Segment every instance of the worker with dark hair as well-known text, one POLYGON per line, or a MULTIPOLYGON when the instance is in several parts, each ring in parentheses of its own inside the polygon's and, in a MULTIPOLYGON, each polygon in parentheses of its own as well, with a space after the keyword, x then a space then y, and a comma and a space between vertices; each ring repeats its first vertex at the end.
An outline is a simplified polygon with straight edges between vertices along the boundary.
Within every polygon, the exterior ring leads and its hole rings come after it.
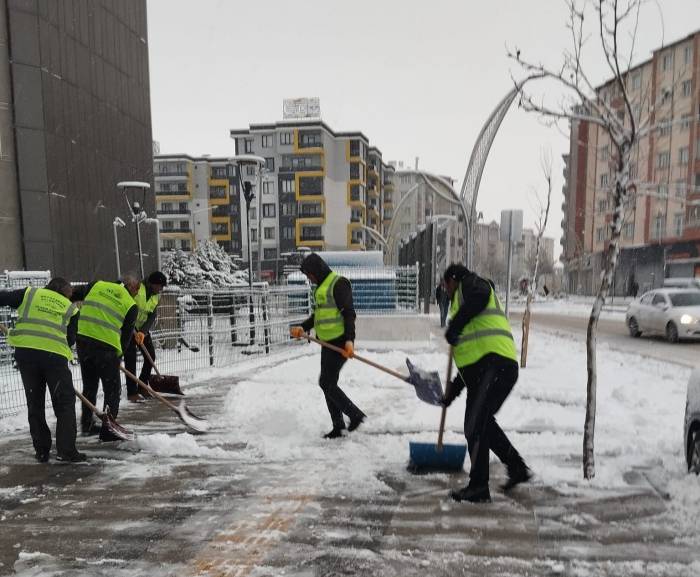
POLYGON ((291 327, 290 332, 292 337, 297 338, 314 328, 317 338, 344 350, 342 354, 323 346, 321 352, 321 371, 318 383, 323 391, 332 422, 332 430, 324 435, 324 438, 331 439, 342 437, 346 430, 353 431, 362 424, 366 416, 347 396, 338 385, 340 371, 348 358, 354 356, 355 324, 355 314, 351 284, 347 279, 333 272, 323 259, 315 253, 310 253, 302 263, 300 269, 316 287, 314 294, 314 313, 300 326, 291 327), (350 419, 347 428, 343 415, 347 415, 350 419))
MULTIPOLYGON (((138 291, 134 297, 138 310, 135 326, 136 331, 132 340, 124 352, 124 361, 125 367, 131 374, 136 374, 136 367, 137 349, 142 344, 154 361, 156 356, 150 331, 154 324, 157 316, 157 309, 160 299, 160 295, 167 282, 165 275, 160 270, 151 273, 145 281, 140 283, 138 291)), ((132 379, 126 378, 127 399, 132 402, 142 402, 145 398, 139 394, 138 386, 132 379)), ((152 367, 151 363, 144 359, 139 378, 145 383, 149 383, 152 367)))
MULTIPOLYGON (((104 409, 108 407, 112 416, 116 418, 118 414, 121 394, 121 383, 119 375, 120 360, 124 351, 128 348, 133 332, 137 316, 138 308, 133 298, 139 290, 140 282, 134 274, 126 274, 120 282, 97 281, 75 293, 73 300, 83 300, 78 321, 77 347, 83 382, 83 395, 95 405, 98 387, 101 380, 104 396, 104 409)), ((83 406, 81 417, 81 429, 84 435, 98 433, 101 441, 119 440, 104 424, 98 430, 93 424, 93 416, 90 410, 83 406)))
POLYGON ((52 443, 51 433, 46 421, 45 413, 46 391, 48 387, 56 420, 56 458, 62 461, 77 462, 86 461, 86 455, 76 450, 76 436, 75 393, 70 369, 67 362, 73 359, 71 348, 76 338, 77 316, 77 306, 70 301, 73 286, 65 279, 57 277, 51 280, 45 288, 29 287, 20 290, 0 292, 0 305, 18 309, 18 318, 13 329, 9 330, 8 343, 15 348, 15 357, 25 390, 29 426, 37 461, 44 463, 49 460, 52 443))
POLYGON ((442 405, 449 406, 467 384, 467 397, 464 429, 471 461, 469 484, 463 488, 450 493, 455 501, 490 502, 489 477, 489 450, 493 451, 507 467, 508 478, 502 489, 507 492, 533 475, 494 418, 518 379, 517 353, 510 326, 491 282, 478 276, 462 265, 452 264, 444 272, 444 281, 451 300, 450 321, 445 337, 453 349, 453 357, 460 373, 448 386, 442 405))

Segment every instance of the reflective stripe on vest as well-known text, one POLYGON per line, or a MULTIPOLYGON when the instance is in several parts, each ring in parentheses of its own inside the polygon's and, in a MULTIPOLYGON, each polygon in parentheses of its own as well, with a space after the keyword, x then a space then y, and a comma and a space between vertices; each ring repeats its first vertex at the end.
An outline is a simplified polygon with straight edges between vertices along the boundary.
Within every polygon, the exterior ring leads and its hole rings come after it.
POLYGON ((136 329, 140 329, 145 323, 149 315, 155 310, 159 303, 160 295, 153 294, 147 300, 146 295, 146 290, 145 286, 142 282, 134 299, 138 307, 138 313, 135 325, 136 329))
POLYGON ((121 343, 121 329, 128 311, 134 304, 134 300, 124 286, 120 284, 102 281, 98 281, 91 289, 85 299, 81 308, 78 323, 78 334, 103 342, 115 348, 120 355, 122 354, 121 343))
POLYGON ((45 351, 63 356, 69 360, 73 358, 71 350, 66 340, 67 328, 72 316, 77 313, 77 306, 69 301, 66 297, 52 290, 41 288, 31 287, 26 289, 22 302, 18 310, 19 317, 14 328, 9 332, 8 343, 17 348, 27 348, 45 351))
MULTIPOLYGON (((462 329, 457 344, 454 349, 454 358, 458 367, 472 365, 488 354, 494 353, 517 362, 517 354, 509 322, 492 287, 491 289, 487 306, 480 314, 476 316, 462 329)), ((460 284, 453 298, 452 307, 454 314, 461 307, 464 301, 460 284)))
POLYGON ((318 287, 314 294, 315 301, 314 320, 314 326, 317 338, 324 341, 328 341, 336 339, 342 336, 345 330, 344 321, 343 317, 334 300, 333 291, 337 282, 341 277, 332 271, 318 287))

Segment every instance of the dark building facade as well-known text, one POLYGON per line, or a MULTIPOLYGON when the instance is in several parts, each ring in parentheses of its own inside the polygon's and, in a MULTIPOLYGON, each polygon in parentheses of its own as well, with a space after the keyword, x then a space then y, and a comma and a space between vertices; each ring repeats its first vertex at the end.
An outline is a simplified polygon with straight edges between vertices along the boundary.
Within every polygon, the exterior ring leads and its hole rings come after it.
MULTIPOLYGON (((153 184, 153 167, 146 14, 146 0, 0 0, 0 208, 0 269, 51 270, 53 274, 76 280, 115 277, 116 265, 112 222, 117 215, 128 224, 118 232, 122 271, 139 271, 136 233, 124 196, 116 187, 118 181, 144 181, 153 184)), ((141 224, 145 270, 156 267, 156 236, 154 226, 141 224)), ((145 196, 145 208, 149 216, 155 216, 154 195, 150 193, 145 196)))

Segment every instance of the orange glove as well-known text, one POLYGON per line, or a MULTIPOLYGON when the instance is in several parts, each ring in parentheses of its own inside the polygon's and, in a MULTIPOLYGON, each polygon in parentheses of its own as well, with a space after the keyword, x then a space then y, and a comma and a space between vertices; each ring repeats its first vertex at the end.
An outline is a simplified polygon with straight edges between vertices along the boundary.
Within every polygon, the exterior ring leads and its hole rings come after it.
POLYGON ((145 334, 140 331, 136 331, 134 335, 134 340, 139 346, 143 345, 145 334))
POLYGON ((296 338, 301 338, 304 334, 304 329, 300 326, 294 326, 290 328, 290 333, 291 337, 296 338))
POLYGON ((354 346, 352 341, 346 341, 344 349, 343 355, 346 359, 348 358, 352 358, 354 355, 354 346))

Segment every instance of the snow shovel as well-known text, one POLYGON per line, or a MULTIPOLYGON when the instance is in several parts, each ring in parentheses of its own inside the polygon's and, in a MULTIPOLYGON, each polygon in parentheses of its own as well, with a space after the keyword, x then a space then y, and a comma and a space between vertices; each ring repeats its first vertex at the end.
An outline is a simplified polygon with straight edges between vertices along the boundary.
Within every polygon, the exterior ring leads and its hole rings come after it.
POLYGON ((101 419, 103 426, 116 437, 125 441, 133 441, 136 436, 133 432, 118 424, 112 416, 108 407, 102 412, 84 396, 81 392, 74 388, 76 394, 80 399, 97 417, 101 419))
POLYGON ((183 338, 185 337, 179 337, 178 340, 179 342, 192 352, 196 353, 200 351, 200 348, 197 346, 191 345, 183 338))
POLYGON ((209 425, 207 421, 193 414, 186 406, 184 400, 177 405, 174 404, 153 389, 120 364, 120 370, 135 382, 148 393, 157 399, 173 411, 187 427, 193 431, 200 433, 204 433, 208 431, 209 425))
POLYGON ((179 384, 179 377, 174 375, 162 375, 157 368, 153 359, 147 349, 142 343, 139 346, 144 356, 156 372, 156 376, 151 376, 148 383, 151 388, 157 392, 164 394, 179 396, 185 396, 181 390, 179 384))
MULTIPOLYGON (((442 395, 442 387, 438 373, 425 371, 414 366, 409 359, 405 359, 409 370, 409 377, 387 367, 381 365, 367 358, 355 354, 352 358, 362 362, 380 370, 414 386, 416 394, 420 400, 432 405, 439 406, 442 395)), ((343 349, 304 333, 301 337, 342 354, 344 353, 343 349)))
MULTIPOLYGON (((462 470, 466 454, 466 445, 443 445, 443 437, 447 407, 442 407, 437 444, 413 442, 409 442, 410 459, 407 469, 414 474, 433 472, 450 472, 462 470)), ((446 388, 450 386, 452 374, 453 356, 453 350, 451 346, 448 363, 446 388)))

